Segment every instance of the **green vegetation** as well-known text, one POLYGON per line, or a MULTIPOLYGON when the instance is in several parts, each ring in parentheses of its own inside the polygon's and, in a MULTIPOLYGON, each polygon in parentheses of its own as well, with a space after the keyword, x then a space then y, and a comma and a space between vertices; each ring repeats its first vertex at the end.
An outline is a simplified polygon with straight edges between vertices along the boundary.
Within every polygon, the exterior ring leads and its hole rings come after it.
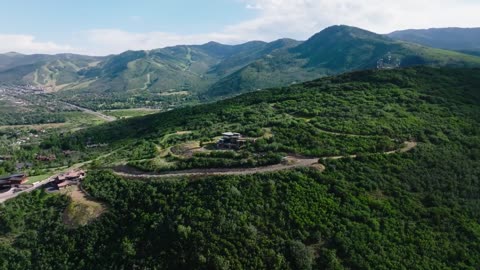
MULTIPOLYGON (((50 142, 60 148, 83 151, 86 142, 90 137, 93 143, 110 145, 101 151, 109 152, 121 147, 122 150, 104 160, 104 166, 121 160, 128 162, 136 159, 131 154, 140 149, 136 144, 141 139, 151 142, 156 154, 134 164, 147 164, 151 169, 157 163, 160 152, 164 152, 177 145, 198 140, 206 145, 216 140, 223 131, 235 131, 257 139, 255 143, 248 145, 244 150, 252 154, 264 153, 299 154, 314 157, 377 153, 397 149, 402 142, 413 139, 426 143, 446 142, 448 136, 462 137, 468 134, 476 134, 476 122, 477 108, 471 101, 477 99, 476 86, 479 82, 478 70, 413 68, 400 70, 359 72, 319 80, 286 88, 261 91, 217 103, 186 108, 139 118, 122 120, 97 127, 74 134, 62 142, 50 142)), ((184 160, 187 156, 179 156, 184 160)))
POLYGON ((113 116, 119 119, 124 118, 136 117, 151 114, 158 112, 158 110, 144 109, 140 108, 138 109, 134 109, 114 110, 108 110, 103 112, 103 113, 108 115, 113 116))
POLYGON ((287 153, 319 157, 326 155, 359 154, 356 159, 322 160, 326 171, 305 168, 253 175, 204 177, 141 181, 121 177, 108 170, 91 170, 82 185, 87 192, 107 205, 109 210, 91 223, 72 228, 62 222, 63 211, 70 213, 68 197, 35 192, 9 201, 0 207, 0 266, 10 269, 273 269, 480 269, 480 91, 480 69, 441 69, 417 67, 396 70, 362 71, 286 87, 259 91, 219 102, 113 122, 46 140, 41 147, 82 151, 99 158, 94 166, 114 165, 119 162, 155 163, 161 158, 183 168, 210 166, 238 166, 234 162, 270 153, 273 157, 287 153), (220 133, 227 130, 239 132, 257 140, 238 151, 217 151, 208 147, 220 133), (409 152, 386 155, 380 153, 395 148, 404 140, 416 140, 420 144, 409 152), (88 144, 109 144, 98 148, 86 148, 88 144), (199 152, 188 150, 198 145, 206 148, 199 152))
POLYGON ((96 154, 94 149, 88 153, 77 151, 66 151, 60 146, 52 146, 48 141, 55 140, 59 140, 64 134, 100 124, 105 121, 92 115, 76 111, 70 111, 61 113, 66 118, 66 122, 62 123, 27 125, 1 126, 0 131, 0 174, 19 172, 25 172, 31 177, 29 182, 34 182, 42 177, 46 178, 58 172, 59 169, 64 169, 83 160, 87 160, 93 158, 96 154), (38 160, 37 156, 53 156, 55 160, 38 160), (7 157, 5 161, 1 159, 7 157))
POLYGON ((385 63, 389 62, 402 67, 421 65, 434 66, 478 67, 480 63, 480 58, 446 50, 434 49, 413 44, 393 40, 387 37, 357 28, 342 25, 329 27, 316 34, 306 41, 291 49, 275 51, 261 58, 215 83, 203 96, 207 98, 236 95, 243 92, 251 91, 263 88, 287 85, 317 78, 321 76, 336 74, 354 70, 372 69, 377 67, 378 60, 382 59, 385 63))
POLYGON ((155 172, 165 171, 184 170, 198 168, 248 168, 266 166, 280 163, 282 160, 282 155, 270 152, 263 154, 252 154, 251 152, 245 151, 238 153, 231 151, 220 151, 216 152, 204 153, 200 152, 194 153, 192 157, 184 158, 169 156, 165 159, 165 163, 159 165, 157 159, 139 160, 135 160, 128 163, 131 166, 144 171, 157 171, 155 172))

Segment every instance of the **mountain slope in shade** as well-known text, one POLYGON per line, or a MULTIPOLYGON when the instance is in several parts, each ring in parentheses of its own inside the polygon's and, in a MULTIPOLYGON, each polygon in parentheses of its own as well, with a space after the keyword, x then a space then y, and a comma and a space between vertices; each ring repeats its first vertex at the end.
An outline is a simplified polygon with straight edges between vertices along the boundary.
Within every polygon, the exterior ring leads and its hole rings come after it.
POLYGON ((412 29, 392 32, 388 36, 394 39, 415 43, 431 47, 459 51, 480 51, 480 28, 453 28, 442 28, 420 29, 412 29))

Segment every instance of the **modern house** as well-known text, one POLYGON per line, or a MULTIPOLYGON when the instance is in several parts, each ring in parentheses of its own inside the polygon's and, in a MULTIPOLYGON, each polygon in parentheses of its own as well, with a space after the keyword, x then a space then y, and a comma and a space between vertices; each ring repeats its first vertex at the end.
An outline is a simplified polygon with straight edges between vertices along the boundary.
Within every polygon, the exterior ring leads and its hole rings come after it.
POLYGON ((56 156, 52 154, 53 155, 37 155, 36 158, 37 160, 42 161, 52 161, 56 160, 56 156))
POLYGON ((4 188, 7 187, 17 187, 27 182, 29 180, 28 179, 27 175, 23 174, 11 174, 13 175, 4 176, 0 176, 0 187, 4 188))
POLYGON ((221 134, 223 136, 217 143, 217 148, 222 149, 238 149, 245 145, 247 141, 240 133, 226 132, 221 134))

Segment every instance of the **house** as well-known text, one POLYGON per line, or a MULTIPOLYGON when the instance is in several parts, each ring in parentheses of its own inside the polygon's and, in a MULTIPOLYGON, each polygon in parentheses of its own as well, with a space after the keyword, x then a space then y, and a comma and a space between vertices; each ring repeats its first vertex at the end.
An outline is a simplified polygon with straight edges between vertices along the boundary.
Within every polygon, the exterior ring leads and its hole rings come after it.
POLYGON ((222 149, 238 149, 245 145, 247 141, 240 133, 226 132, 221 134, 223 136, 217 143, 217 148, 222 149))
POLYGON ((0 176, 0 187, 4 187, 2 188, 9 187, 17 187, 22 184, 26 183, 28 180, 28 179, 27 175, 18 173, 20 174, 14 174, 6 176, 0 176))
POLYGON ((58 189, 62 189, 69 186, 73 185, 77 185, 80 180, 84 179, 86 175, 85 171, 81 170, 75 170, 62 174, 59 175, 55 178, 54 183, 58 189))
POLYGON ((52 154, 53 155, 37 155, 36 158, 37 160, 42 161, 52 161, 56 160, 56 156, 52 154))

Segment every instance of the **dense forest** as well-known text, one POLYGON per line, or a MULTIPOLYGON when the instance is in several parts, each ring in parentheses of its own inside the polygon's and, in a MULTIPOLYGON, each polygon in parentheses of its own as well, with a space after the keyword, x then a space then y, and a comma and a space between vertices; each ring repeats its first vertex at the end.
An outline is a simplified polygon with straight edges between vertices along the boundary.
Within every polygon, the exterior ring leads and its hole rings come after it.
POLYGON ((69 197, 37 191, 6 202, 0 208, 0 267, 9 269, 347 269, 480 269, 480 69, 438 69, 418 67, 395 70, 357 72, 282 88, 264 90, 219 102, 114 122, 69 134, 51 137, 41 145, 44 149, 75 150, 97 155, 114 151, 112 155, 96 160, 82 186, 89 194, 103 202, 108 209, 103 215, 86 226, 72 229, 65 225, 62 214, 71 202, 69 197), (212 161, 217 168, 223 164, 256 157, 255 154, 270 154, 272 159, 291 153, 320 158, 325 171, 307 168, 251 175, 138 180, 121 177, 104 167, 121 159, 140 164, 158 159, 159 150, 176 148, 193 140, 205 145, 227 129, 259 139, 241 151, 201 153, 181 160, 174 156, 165 157, 169 162, 176 161, 179 169, 206 166, 204 162, 212 161), (418 146, 409 152, 385 155, 381 152, 394 149, 405 140, 418 141, 418 146), (358 154, 357 158, 321 159, 325 155, 358 154), (87 149, 86 142, 109 145, 99 149, 87 149))

